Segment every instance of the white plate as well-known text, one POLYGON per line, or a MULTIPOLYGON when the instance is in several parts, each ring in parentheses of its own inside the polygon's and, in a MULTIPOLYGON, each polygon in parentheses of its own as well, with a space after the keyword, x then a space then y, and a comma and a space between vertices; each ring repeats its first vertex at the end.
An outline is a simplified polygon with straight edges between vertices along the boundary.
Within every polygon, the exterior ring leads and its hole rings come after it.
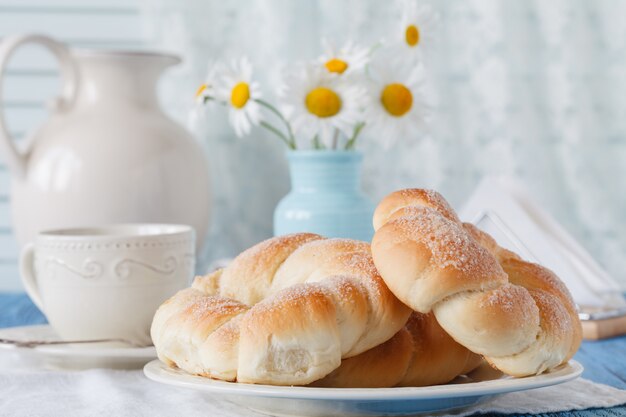
POLYGON ((447 410, 466 407, 498 394, 539 388, 562 383, 577 378, 584 369, 577 361, 572 361, 548 373, 532 377, 516 378, 505 376, 487 366, 479 368, 467 377, 458 378, 450 384, 426 387, 372 388, 325 388, 272 386, 224 382, 190 375, 178 369, 169 368, 158 359, 147 364, 144 368, 144 372, 147 377, 158 382, 214 394, 229 401, 254 410, 273 415, 306 416, 326 416, 330 415, 353 416, 399 416, 447 410))
MULTIPOLYGON (((0 349, 11 351, 25 357, 41 366, 58 369, 78 369, 97 368, 130 369, 139 369, 148 362, 156 358, 156 352, 154 347, 139 348, 127 347, 119 344, 105 343, 91 343, 87 344, 76 344, 42 345, 31 348, 24 348, 9 344, 0 344, 0 349)), ((16 327, 0 329, 0 338, 28 341, 47 341, 60 340, 49 325, 37 325, 35 326, 16 327)))

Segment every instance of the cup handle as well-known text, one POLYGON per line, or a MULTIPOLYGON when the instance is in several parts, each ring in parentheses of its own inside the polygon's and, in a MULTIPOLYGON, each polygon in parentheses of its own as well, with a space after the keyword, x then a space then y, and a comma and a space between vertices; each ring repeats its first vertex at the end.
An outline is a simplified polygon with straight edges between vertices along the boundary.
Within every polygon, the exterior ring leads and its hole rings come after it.
POLYGON ((20 275, 26 291, 29 296, 36 306, 44 313, 44 309, 34 269, 34 243, 27 243, 21 251, 20 264, 20 275))

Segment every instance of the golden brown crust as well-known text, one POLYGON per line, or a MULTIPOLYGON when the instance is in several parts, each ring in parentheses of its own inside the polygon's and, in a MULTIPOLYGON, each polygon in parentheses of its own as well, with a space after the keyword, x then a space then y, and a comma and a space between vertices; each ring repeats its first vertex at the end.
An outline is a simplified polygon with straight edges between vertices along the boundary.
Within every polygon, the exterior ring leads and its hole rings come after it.
POLYGON ((391 220, 377 230, 372 242, 373 259, 380 273, 391 290, 406 304, 423 313, 429 312, 436 303, 455 294, 480 288, 485 289, 495 288, 507 282, 507 276, 492 255, 466 233, 460 224, 440 215, 436 210, 428 207, 414 207, 411 211, 411 215, 391 220))
POLYGON ((478 354, 489 356, 500 356, 513 355, 526 349, 533 343, 539 330, 540 318, 539 311, 530 293, 523 287, 506 284, 497 288, 485 291, 471 291, 463 293, 435 305, 434 312, 441 325, 460 343, 478 354))
POLYGON ((241 319, 240 330, 239 366, 237 372, 237 381, 247 383, 292 385, 309 383, 320 378, 318 374, 320 369, 331 371, 339 366, 341 361, 340 336, 336 321, 335 305, 321 286, 300 284, 283 291, 258 303, 241 319))
POLYGON ((418 206, 432 208, 451 221, 458 223, 460 222, 455 212, 445 199, 437 192, 433 190, 419 189, 403 189, 392 193, 388 195, 380 202, 375 211, 373 218, 373 226, 376 231, 386 223, 393 219, 406 216, 411 214, 411 210, 418 206))
POLYGON ((547 292, 559 300, 554 303, 560 303, 567 311, 567 319, 559 319, 555 317, 548 317, 544 319, 553 322, 569 322, 564 327, 569 334, 570 342, 564 344, 569 344, 570 348, 566 356, 566 360, 571 359, 579 347, 582 340, 582 327, 580 321, 577 319, 578 315, 575 303, 569 291, 562 281, 550 270, 540 265, 522 260, 517 254, 499 246, 491 236, 471 224, 465 223, 464 226, 480 244, 496 257, 512 284, 518 285, 530 290, 532 294, 539 294, 533 290, 547 292))
POLYGON ((391 387, 397 385, 402 376, 406 374, 413 352, 413 346, 410 334, 404 327, 389 340, 359 355, 343 360, 338 368, 325 377, 312 383, 311 386, 320 387, 368 388, 391 387))
POLYGON ((465 374, 476 368, 481 361, 480 356, 473 353, 458 343, 441 327, 432 313, 426 314, 414 313, 407 323, 406 328, 412 336, 413 346, 412 360, 405 375, 397 385, 404 386, 424 386, 441 384, 449 382, 461 374, 465 374))
POLYGON ((191 289, 181 291, 157 311, 152 328, 154 342, 161 359, 192 373, 232 381, 283 385, 308 384, 327 375, 339 366, 342 360, 362 353, 392 338, 404 325, 411 311, 390 292, 372 262, 369 244, 345 239, 327 239, 311 234, 296 234, 268 240, 242 253, 225 269, 196 279, 191 289), (194 335, 194 343, 188 343, 190 334, 194 335))
POLYGON ((237 300, 248 305, 254 305, 266 297, 276 271, 282 264, 295 250, 309 242, 322 239, 319 235, 308 233, 299 233, 266 240, 246 250, 236 257, 230 265, 222 271, 219 280, 220 295, 237 300))
POLYGON ((178 366, 196 374, 205 374, 204 370, 199 364, 201 363, 199 350, 209 335, 233 318, 248 310, 248 307, 234 300, 224 298, 217 296, 209 296, 192 287, 179 292, 161 305, 153 321, 151 329, 151 336, 155 346, 159 346, 157 352, 158 358, 168 364, 178 366))
POLYGON ((423 314, 415 312, 411 316, 404 328, 386 342, 357 356, 342 361, 341 366, 324 378, 313 383, 312 386, 325 387, 360 387, 425 386, 447 383, 461 374, 469 372, 482 363, 482 359, 454 341, 438 324, 433 314, 423 314))
POLYGON ((566 356, 566 360, 571 359, 578 349, 582 340, 582 327, 580 322, 575 304, 568 289, 558 277, 550 270, 540 265, 523 261, 517 257, 506 258, 501 255, 503 268, 508 275, 510 281, 514 284, 522 286, 530 290, 531 295, 541 291, 551 295, 556 298, 552 303, 558 303, 566 310, 568 319, 562 320, 555 317, 547 317, 546 321, 568 323, 561 328, 567 332, 571 341, 567 343, 570 347, 566 356))
POLYGON ((461 224, 452 210, 439 194, 422 190, 407 190, 393 193, 382 201, 376 211, 374 225, 377 230, 372 243, 373 258, 382 276, 394 294, 417 311, 427 312, 433 309, 440 324, 457 341, 475 352, 484 354, 489 362, 503 371, 516 376, 533 374, 555 367, 572 357, 581 342, 580 325, 572 299, 562 282, 550 271, 540 266, 523 261, 518 255, 499 246, 488 234, 469 224, 461 224))

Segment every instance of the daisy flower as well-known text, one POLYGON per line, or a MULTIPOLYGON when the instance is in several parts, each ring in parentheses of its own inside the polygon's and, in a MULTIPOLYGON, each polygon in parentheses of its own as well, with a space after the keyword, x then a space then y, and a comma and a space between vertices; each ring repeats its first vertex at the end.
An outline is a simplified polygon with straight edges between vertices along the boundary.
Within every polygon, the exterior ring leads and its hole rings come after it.
POLYGON ((258 125, 261 121, 260 107, 257 101, 261 98, 261 93, 259 84, 252 80, 252 66, 246 58, 242 58, 239 60, 233 61, 231 66, 223 69, 218 77, 218 84, 215 90, 217 98, 229 107, 229 113, 228 117, 229 121, 233 127, 237 136, 241 137, 249 133, 253 125, 258 125))
POLYGON ((207 73, 204 81, 198 88, 195 93, 196 104, 204 104, 210 101, 215 100, 216 96, 216 87, 218 84, 217 78, 222 70, 222 66, 218 63, 210 62, 208 66, 207 73))
POLYGON ((404 0, 403 14, 401 24, 401 29, 398 33, 399 35, 398 43, 414 54, 422 54, 433 42, 435 37, 434 32, 438 19, 437 15, 429 5, 422 4, 415 0, 404 0))
POLYGON ((369 53, 368 49, 357 45, 350 41, 345 44, 339 49, 328 42, 324 41, 324 54, 319 58, 319 62, 325 67, 328 72, 338 74, 349 74, 364 69, 368 62, 369 57, 369 53))
POLYGON ((348 137, 352 135, 354 128, 362 119, 362 109, 364 104, 365 92, 362 88, 317 66, 304 66, 292 74, 281 94, 288 119, 292 122, 293 130, 308 139, 318 138, 327 147, 336 148, 339 132, 348 137))
POLYGON ((365 111, 365 120, 367 120, 367 127, 376 131, 385 142, 387 147, 394 141, 425 127, 429 109, 421 89, 423 81, 422 68, 413 66, 386 62, 375 65, 371 68, 371 80, 368 97, 369 101, 365 111))

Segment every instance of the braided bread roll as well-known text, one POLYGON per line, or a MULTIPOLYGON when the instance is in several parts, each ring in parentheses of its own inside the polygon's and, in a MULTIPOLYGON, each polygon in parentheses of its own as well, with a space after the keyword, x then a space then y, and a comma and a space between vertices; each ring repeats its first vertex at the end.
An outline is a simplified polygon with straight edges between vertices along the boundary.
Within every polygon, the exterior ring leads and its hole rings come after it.
POLYGON ((426 314, 413 312, 404 328, 386 342, 359 355, 343 360, 341 366, 324 378, 311 384, 320 387, 343 387, 366 388, 404 386, 426 386, 443 384, 451 381, 458 376, 472 371, 482 363, 482 357, 471 352, 452 339, 440 326, 432 313, 426 314))
POLYGON ((325 239, 315 234, 296 234, 267 240, 243 252, 226 268, 208 276, 197 278, 192 288, 182 290, 160 307, 154 317, 151 333, 159 358, 166 363, 177 366, 190 373, 231 381, 285 385, 303 385, 321 379, 339 367, 342 359, 358 355, 388 340, 404 326, 411 311, 390 292, 374 266, 368 243, 339 239, 325 239))
POLYGON ((392 193, 383 200, 375 211, 374 220, 375 235, 372 244, 372 251, 375 264, 392 292, 413 309, 425 313, 433 311, 440 325, 459 343, 474 352, 483 355, 491 365, 510 375, 521 376, 537 374, 555 367, 569 360, 578 348, 581 340, 581 327, 572 298, 563 283, 550 271, 538 265, 525 262, 513 253, 501 248, 485 233, 470 225, 461 223, 454 211, 437 192, 418 189, 410 189, 392 193))

